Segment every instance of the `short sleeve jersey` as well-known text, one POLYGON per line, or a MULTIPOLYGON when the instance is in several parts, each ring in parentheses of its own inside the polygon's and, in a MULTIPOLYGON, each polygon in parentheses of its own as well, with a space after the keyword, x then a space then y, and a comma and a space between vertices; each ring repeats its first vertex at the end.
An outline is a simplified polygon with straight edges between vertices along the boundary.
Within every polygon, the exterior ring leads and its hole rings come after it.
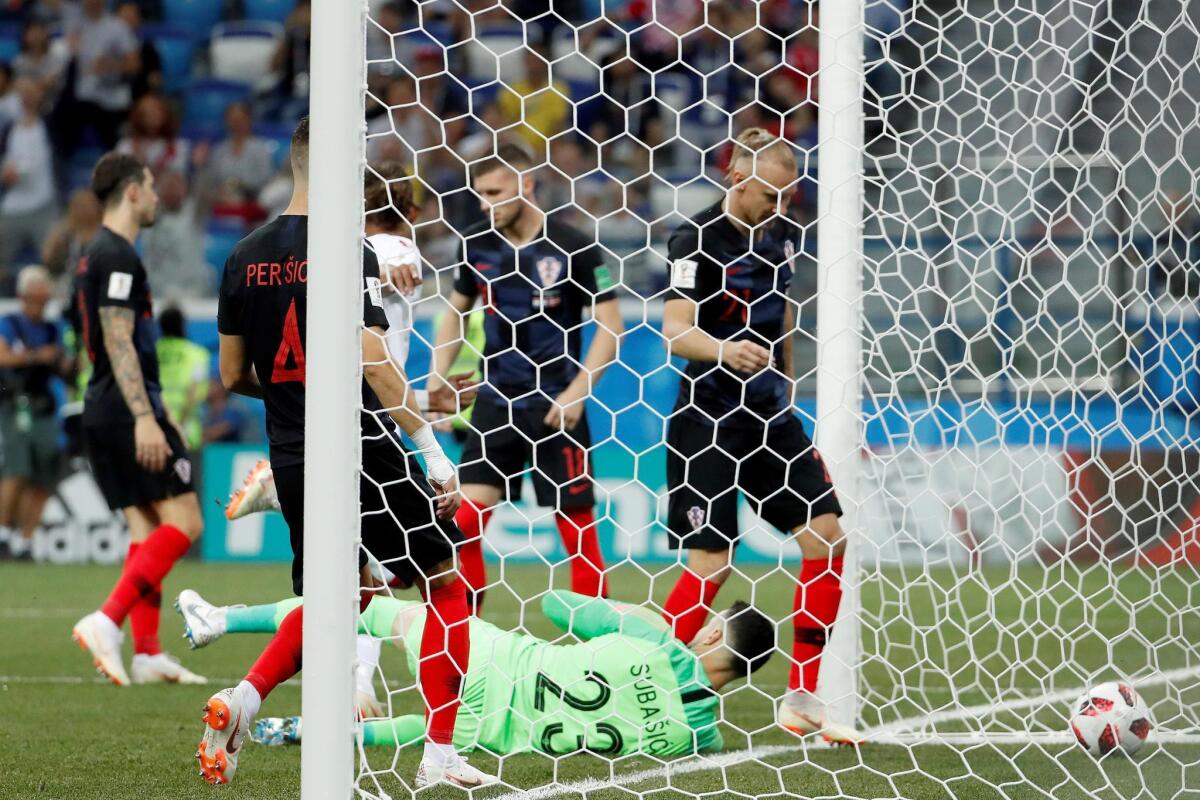
POLYGON ((781 421, 790 401, 789 381, 782 373, 784 338, 792 334, 785 327, 788 296, 800 235, 794 223, 782 218, 771 224, 759 240, 753 242, 733 225, 719 203, 700 212, 675 230, 668 243, 671 279, 667 299, 688 298, 697 304, 697 327, 718 340, 750 340, 773 351, 776 367, 748 376, 711 362, 689 362, 680 386, 675 410, 703 419, 717 419, 722 425, 743 426, 762 425, 762 420, 781 421))
POLYGON ((386 345, 391 356, 401 366, 406 365, 412 329, 412 296, 404 294, 390 282, 389 268, 410 264, 416 265, 417 271, 421 269, 422 262, 419 250, 411 239, 398 235, 383 233, 371 236, 367 239, 381 266, 381 279, 383 286, 383 305, 389 324, 386 340, 386 345))
MULTIPOLYGON (((9 395, 23 394, 40 410, 53 410, 55 403, 52 387, 52 382, 56 374, 56 369, 53 365, 37 364, 13 368, 0 372, 0 403, 12 399, 9 395)), ((33 321, 19 311, 0 319, 0 339, 14 352, 30 352, 48 345, 59 345, 60 339, 58 328, 52 321, 33 321)))
MULTIPOLYGON (((284 215, 263 226, 237 244, 226 262, 218 301, 218 327, 220 334, 241 336, 262 388, 271 461, 277 467, 303 464, 306 366, 305 360, 308 262, 307 257, 308 217, 296 215, 284 215)), ((387 320, 382 307, 377 259, 371 250, 365 248, 362 267, 363 325, 387 329, 387 320)), ((379 438, 383 417, 364 412, 363 424, 364 445, 379 438)), ((368 411, 380 409, 380 402, 363 382, 363 408, 368 411)))
POLYGON ((547 215, 542 236, 519 249, 486 222, 466 228, 454 290, 478 302, 485 312, 484 391, 495 391, 511 399, 527 395, 535 388, 548 400, 564 390, 579 370, 583 311, 615 297, 611 275, 595 242, 551 213, 547 215))
POLYGON ((83 423, 90 426, 133 422, 133 417, 117 384, 103 339, 100 312, 105 306, 131 309, 134 319, 133 344, 136 351, 146 393, 156 417, 164 416, 156 348, 157 328, 152 311, 152 298, 145 269, 133 246, 125 239, 108 228, 102 228, 78 264, 75 285, 81 335, 94 368, 85 395, 83 423))

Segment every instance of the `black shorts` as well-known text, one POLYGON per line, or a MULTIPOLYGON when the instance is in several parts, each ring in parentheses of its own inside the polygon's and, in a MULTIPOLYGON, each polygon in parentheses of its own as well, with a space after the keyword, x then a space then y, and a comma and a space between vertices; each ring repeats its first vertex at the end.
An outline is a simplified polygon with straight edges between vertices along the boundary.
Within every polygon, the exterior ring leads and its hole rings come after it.
POLYGON ((589 456, 591 441, 586 412, 573 430, 564 432, 546 425, 544 419, 550 408, 549 401, 523 401, 518 405, 490 394, 479 396, 472 410, 471 427, 463 452, 459 469, 460 485, 481 484, 499 488, 509 501, 520 500, 523 479, 527 471, 532 478, 538 505, 555 509, 589 507, 595 503, 589 456))
MULTIPOLYGON (((431 568, 454 557, 455 545, 463 539, 452 520, 437 520, 433 503, 435 495, 415 457, 390 443, 371 445, 364 442, 362 453, 363 473, 360 479, 361 547, 359 553, 359 568, 366 564, 368 553, 409 585, 436 574, 431 568)), ((298 595, 303 595, 304 466, 300 464, 273 469, 273 474, 281 510, 288 525, 293 555, 292 572, 293 590, 298 595)))
POLYGON ((740 535, 737 504, 739 489, 759 516, 785 534, 828 512, 841 516, 842 511, 825 467, 799 419, 792 414, 770 427, 743 428, 714 425, 677 413, 668 424, 667 478, 669 489, 668 523, 671 548, 719 550, 736 545, 740 535))
POLYGON ((158 422, 164 433, 171 452, 164 471, 156 473, 148 472, 137 462, 133 423, 114 423, 106 426, 83 426, 83 441, 94 478, 110 509, 117 510, 129 507, 143 506, 195 491, 193 480, 193 465, 188 450, 175 427, 161 417, 158 422))

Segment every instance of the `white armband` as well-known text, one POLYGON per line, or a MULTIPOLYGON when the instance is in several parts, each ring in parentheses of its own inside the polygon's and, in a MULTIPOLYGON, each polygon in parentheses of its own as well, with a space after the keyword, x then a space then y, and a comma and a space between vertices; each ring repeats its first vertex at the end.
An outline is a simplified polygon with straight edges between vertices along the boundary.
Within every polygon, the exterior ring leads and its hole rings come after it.
POLYGON ((430 424, 426 423, 410 436, 418 451, 424 459, 428 478, 439 485, 445 484, 455 476, 454 466, 446 456, 439 443, 430 424))

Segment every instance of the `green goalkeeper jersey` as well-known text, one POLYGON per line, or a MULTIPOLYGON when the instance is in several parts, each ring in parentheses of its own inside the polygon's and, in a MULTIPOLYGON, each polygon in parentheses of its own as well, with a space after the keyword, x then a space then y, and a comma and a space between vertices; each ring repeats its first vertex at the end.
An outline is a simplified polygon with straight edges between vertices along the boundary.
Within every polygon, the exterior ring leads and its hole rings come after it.
MULTIPOLYGON (((516 632, 505 631, 477 618, 470 619, 470 664, 463 688, 453 743, 461 747, 479 746, 501 754, 534 750, 556 755, 585 750, 612 756, 641 752, 661 756, 718 751, 724 745, 716 723, 719 701, 697 657, 674 638, 661 619, 640 609, 568 592, 551 592, 543 597, 542 611, 557 627, 583 641, 575 644, 552 643, 516 632)), ((409 668, 416 672, 425 615, 418 615, 405 636, 409 668)))

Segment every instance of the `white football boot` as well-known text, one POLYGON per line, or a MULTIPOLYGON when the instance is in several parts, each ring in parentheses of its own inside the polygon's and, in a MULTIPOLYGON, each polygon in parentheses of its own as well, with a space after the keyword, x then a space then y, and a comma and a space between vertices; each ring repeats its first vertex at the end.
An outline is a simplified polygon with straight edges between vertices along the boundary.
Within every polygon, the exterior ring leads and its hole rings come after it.
POLYGON ((253 719, 239 687, 223 689, 211 697, 205 705, 202 720, 205 724, 205 731, 196 753, 200 768, 200 775, 206 782, 216 785, 229 783, 234 776, 241 751, 246 735, 253 727, 253 719))
POLYGON ((232 495, 225 509, 226 518, 232 521, 253 513, 268 511, 279 511, 280 507, 270 462, 264 459, 256 463, 244 480, 243 486, 232 495))
POLYGON ((96 611, 79 620, 73 628, 72 637, 81 649, 90 653, 97 671, 118 686, 128 686, 131 682, 123 664, 122 655, 123 634, 119 627, 102 612, 96 611))
POLYGON ((221 638, 226 632, 226 607, 212 605, 192 589, 184 589, 178 596, 174 605, 175 609, 184 618, 185 628, 183 636, 188 642, 191 649, 199 649, 221 638))
POLYGON ((155 655, 135 654, 132 661, 130 673, 134 684, 165 683, 174 683, 188 685, 207 685, 208 679, 196 674, 183 667, 176 658, 166 653, 160 653, 155 655))
POLYGON ((829 720, 823 704, 810 694, 803 692, 792 692, 781 702, 778 710, 777 721, 782 728, 800 737, 816 733, 827 743, 838 746, 858 746, 866 743, 866 737, 852 726, 829 720))
POLYGON ((501 781, 497 776, 491 775, 469 764, 466 757, 456 754, 449 763, 438 765, 431 760, 423 758, 419 766, 415 780, 415 788, 419 790, 427 787, 443 784, 469 790, 497 784, 501 781))

